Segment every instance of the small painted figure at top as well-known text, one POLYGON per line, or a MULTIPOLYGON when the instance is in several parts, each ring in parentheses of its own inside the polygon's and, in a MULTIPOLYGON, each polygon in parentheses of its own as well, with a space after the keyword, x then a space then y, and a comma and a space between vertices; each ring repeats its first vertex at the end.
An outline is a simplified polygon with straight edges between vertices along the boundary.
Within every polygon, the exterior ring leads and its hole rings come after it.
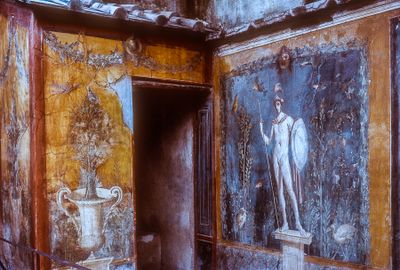
POLYGON ((292 60, 290 50, 286 46, 282 46, 279 53, 277 61, 278 71, 280 72, 287 69, 290 71, 291 71, 291 64, 292 60))
POLYGON ((272 157, 274 174, 276 182, 279 204, 282 216, 283 224, 280 230, 285 231, 289 230, 284 193, 284 187, 285 187, 290 199, 294 213, 296 229, 303 234, 305 233, 300 220, 298 205, 298 198, 301 202, 301 186, 299 173, 304 166, 307 158, 308 146, 304 123, 302 119, 295 120, 281 110, 284 103, 284 99, 276 94, 273 103, 277 113, 276 117, 273 121, 269 137, 264 132, 263 122, 260 118, 260 131, 265 145, 270 145, 273 141, 273 152, 272 157), (289 159, 289 149, 292 153, 294 166, 291 166, 289 159))

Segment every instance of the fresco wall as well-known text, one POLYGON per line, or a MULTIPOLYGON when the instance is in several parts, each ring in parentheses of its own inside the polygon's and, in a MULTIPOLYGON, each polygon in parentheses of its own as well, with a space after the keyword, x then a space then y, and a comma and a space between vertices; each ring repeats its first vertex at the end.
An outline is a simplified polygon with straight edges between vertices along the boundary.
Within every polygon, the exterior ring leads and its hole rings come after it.
POLYGON ((46 165, 47 189, 49 206, 50 240, 51 252, 60 257, 83 265, 107 269, 136 269, 135 235, 134 180, 134 117, 132 79, 133 75, 139 76, 189 80, 201 82, 203 78, 204 58, 200 52, 190 51, 175 47, 162 47, 152 44, 143 45, 139 51, 133 51, 122 41, 92 37, 81 34, 71 34, 43 31, 45 63, 44 67, 45 89, 46 165))
MULTIPOLYGON (((299 211, 303 228, 314 235, 309 253, 327 258, 363 263, 368 253, 369 247, 368 220, 361 218, 369 215, 367 156, 368 151, 367 132, 368 124, 367 65, 362 47, 339 48, 322 46, 314 48, 300 48, 290 52, 293 60, 288 68, 281 70, 277 65, 278 55, 257 61, 234 70, 223 79, 224 87, 222 122, 225 138, 222 138, 222 170, 223 182, 221 195, 224 202, 222 206, 223 234, 224 239, 263 246, 279 248, 279 243, 273 241, 272 233, 277 227, 277 223, 284 225, 278 201, 278 185, 270 186, 276 183, 278 171, 284 170, 284 160, 277 146, 285 132, 276 123, 278 118, 274 106, 274 101, 278 98, 282 99, 282 112, 296 120, 303 119, 307 136, 304 141, 297 142, 295 137, 291 137, 291 165, 293 171, 288 173, 297 187, 296 191, 299 211), (343 243, 334 236, 341 227, 352 231, 347 243, 343 243), (265 147, 260 128, 260 121, 264 122, 263 133, 270 137, 270 130, 275 126, 271 144, 265 147), (295 151, 307 151, 306 155, 298 157, 304 159, 302 166, 295 168, 295 151), (307 149, 295 150, 302 146, 307 149), (278 222, 274 216, 279 215, 278 222)), ((289 197, 285 197, 289 217, 294 217, 291 211, 289 197)), ((294 123, 290 123, 290 133, 296 132, 294 123)), ((289 219, 290 226, 295 227, 295 221, 289 219)))
POLYGON ((112 51, 115 47, 114 43, 104 40, 88 39, 75 35, 66 35, 45 31, 45 87, 46 141, 46 169, 51 245, 51 252, 64 259, 74 262, 86 261, 87 266, 92 265, 99 268, 103 265, 111 264, 115 270, 120 265, 131 265, 127 269, 135 269, 133 262, 135 254, 134 245, 133 151, 133 125, 132 86, 130 77, 124 73, 122 62, 112 51), (70 50, 64 50, 67 46, 70 50))
POLYGON ((244 24, 260 19, 280 13, 303 5, 304 1, 300 0, 284 1, 273 0, 269 1, 264 1, 260 0, 252 1, 244 0, 236 1, 234 6, 229 0, 224 0, 222 1, 205 1, 206 6, 208 11, 203 14, 207 19, 207 21, 211 22, 216 25, 221 25, 226 29, 237 27, 239 27, 244 24))
MULTIPOLYGON (((30 205, 31 205, 30 184, 29 180, 30 172, 30 118, 29 103, 30 99, 29 92, 30 85, 29 76, 29 38, 28 26, 13 16, 7 16, 0 13, 0 117, 1 161, 0 165, 1 179, 0 195, 1 199, 0 221, 1 237, 16 244, 31 246, 31 233, 32 229, 30 216, 31 212, 30 205)), ((31 254, 2 242, 0 260, 9 269, 31 269, 31 254)))
POLYGON ((296 229, 295 209, 285 177, 289 176, 299 213, 301 226, 313 235, 312 243, 305 253, 316 257, 305 257, 310 267, 334 265, 340 269, 369 265, 382 269, 389 269, 391 261, 390 234, 391 219, 390 204, 390 105, 390 81, 388 65, 389 55, 390 13, 383 15, 337 26, 272 43, 266 38, 266 45, 251 48, 251 41, 236 45, 234 52, 220 50, 221 56, 215 59, 216 114, 220 122, 216 124, 217 185, 220 193, 217 200, 218 220, 218 234, 221 242, 218 246, 218 265, 231 265, 232 269, 242 269, 247 260, 255 256, 259 259, 250 264, 254 270, 269 256, 277 256, 272 261, 279 260, 279 243, 272 237, 272 232, 284 224, 278 190, 282 189, 290 229, 296 229), (287 52, 290 61, 285 61, 282 52, 287 52), (282 156, 282 148, 287 148, 287 153, 282 156), (241 254, 232 257, 231 252, 241 254), (285 113, 278 116, 279 111, 285 113))

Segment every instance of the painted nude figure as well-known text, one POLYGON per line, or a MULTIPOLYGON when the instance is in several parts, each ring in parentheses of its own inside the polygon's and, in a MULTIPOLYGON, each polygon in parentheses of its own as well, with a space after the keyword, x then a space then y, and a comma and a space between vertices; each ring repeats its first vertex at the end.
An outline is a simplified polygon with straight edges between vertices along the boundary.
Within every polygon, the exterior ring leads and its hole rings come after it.
POLYGON ((273 157, 273 163, 274 171, 278 192, 278 198, 283 220, 283 224, 280 230, 285 231, 289 229, 288 224, 286 210, 286 204, 284 194, 284 186, 285 186, 291 202, 294 214, 296 226, 296 229, 303 234, 305 232, 301 224, 296 196, 293 186, 293 181, 289 159, 289 154, 291 133, 294 122, 293 118, 283 112, 282 107, 284 100, 277 95, 274 100, 274 104, 277 114, 276 118, 272 122, 271 132, 269 137, 264 133, 262 120, 260 123, 260 131, 265 144, 268 145, 274 140, 272 159, 273 157))

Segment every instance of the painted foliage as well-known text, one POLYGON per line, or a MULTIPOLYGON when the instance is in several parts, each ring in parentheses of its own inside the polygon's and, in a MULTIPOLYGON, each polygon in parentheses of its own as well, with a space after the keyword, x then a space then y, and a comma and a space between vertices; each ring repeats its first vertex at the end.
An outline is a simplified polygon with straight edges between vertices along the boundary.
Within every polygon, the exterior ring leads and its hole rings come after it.
POLYGON ((123 56, 122 42, 78 35, 44 32, 45 55, 46 159, 47 192, 50 206, 51 252, 63 258, 96 269, 135 269, 135 244, 133 168, 133 126, 132 83, 123 56))
MULTIPOLYGON (((21 25, 11 16, 7 18, 0 15, 0 109, 1 166, 1 213, 1 233, 2 237, 12 242, 25 246, 31 246, 31 233, 30 208, 31 202, 29 178, 30 170, 30 155, 29 146, 30 142, 29 86, 29 47, 28 28, 21 25)), ((1 262, 6 264, 8 269, 31 269, 31 254, 2 242, 1 262)))
MULTIPOLYGON (((222 234, 224 239, 259 246, 279 248, 279 243, 270 234, 283 223, 275 181, 277 174, 285 171, 292 176, 302 226, 304 230, 313 234, 313 241, 307 253, 331 259, 361 263, 365 263, 368 257, 370 241, 369 229, 368 128, 368 77, 366 55, 363 45, 354 43, 348 47, 336 47, 332 45, 322 45, 316 48, 304 47, 287 51, 290 61, 286 61, 278 54, 241 65, 222 77, 221 115, 222 131, 221 154, 221 204, 222 234), (273 125, 278 126, 281 120, 289 123, 288 167, 283 166, 276 152, 280 131, 275 130, 270 142, 262 137, 260 126, 261 121, 265 135, 269 136, 273 125), (277 117, 276 100, 281 102, 281 110, 287 115, 283 118, 277 117)), ((290 228, 295 229, 294 211, 285 185, 284 197, 290 228)))

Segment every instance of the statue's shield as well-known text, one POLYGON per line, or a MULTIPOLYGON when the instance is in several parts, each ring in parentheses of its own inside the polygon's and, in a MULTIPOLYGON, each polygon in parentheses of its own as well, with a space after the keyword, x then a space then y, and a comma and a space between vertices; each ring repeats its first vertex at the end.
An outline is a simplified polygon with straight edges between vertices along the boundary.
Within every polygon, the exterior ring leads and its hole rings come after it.
POLYGON ((296 120, 293 125, 291 135, 291 147, 292 155, 296 168, 300 171, 303 169, 307 161, 308 155, 308 138, 306 128, 303 120, 301 118, 297 120, 296 120))

